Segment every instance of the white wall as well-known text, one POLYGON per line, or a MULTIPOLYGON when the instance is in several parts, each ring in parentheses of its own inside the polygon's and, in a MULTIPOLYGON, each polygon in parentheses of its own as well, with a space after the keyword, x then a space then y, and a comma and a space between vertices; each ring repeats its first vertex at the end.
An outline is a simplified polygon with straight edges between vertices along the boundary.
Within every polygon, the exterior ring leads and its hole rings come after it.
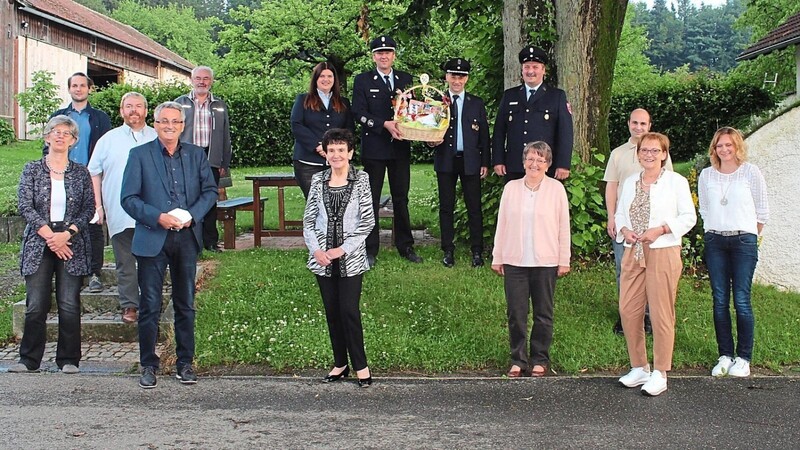
POLYGON ((184 74, 180 72, 174 71, 162 66, 160 69, 160 80, 166 82, 176 80, 183 83, 190 84, 190 76, 184 74))
POLYGON ((128 83, 132 85, 137 85, 150 84, 157 80, 157 79, 140 73, 128 70, 123 70, 124 82, 128 83))
MULTIPOLYGON (((46 70, 54 73, 53 81, 59 88, 58 94, 64 106, 69 103, 70 99, 67 87, 67 78, 75 72, 85 72, 88 62, 86 57, 76 53, 56 47, 46 43, 28 38, 20 35, 17 41, 19 60, 17 79, 20 92, 31 86, 31 79, 33 72, 40 70, 46 70)), ((20 127, 18 139, 33 139, 39 136, 27 134, 32 124, 26 124, 20 127)), ((20 107, 18 114, 21 124, 26 118, 25 113, 20 107)))
POLYGON ((759 250, 759 260, 755 276, 756 282, 775 286, 782 289, 800 292, 800 235, 797 231, 800 217, 800 152, 800 106, 788 112, 752 134, 747 140, 750 161, 761 169, 768 187, 770 218, 763 231, 763 240, 759 250))

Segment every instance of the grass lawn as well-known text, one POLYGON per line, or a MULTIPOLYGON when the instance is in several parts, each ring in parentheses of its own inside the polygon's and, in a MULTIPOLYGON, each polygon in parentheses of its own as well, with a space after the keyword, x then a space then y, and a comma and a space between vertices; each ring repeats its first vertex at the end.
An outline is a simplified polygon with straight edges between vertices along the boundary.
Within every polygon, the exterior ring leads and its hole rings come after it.
MULTIPOLYGON (((487 268, 471 269, 467 253, 457 253, 457 267, 448 270, 438 263, 441 253, 437 245, 417 248, 427 262, 414 266, 401 259, 393 249, 382 249, 379 266, 366 274, 361 305, 369 365, 378 372, 397 371, 433 373, 467 371, 505 372, 508 365, 508 340, 502 280, 487 268)), ((312 368, 328 368, 332 362, 326 323, 315 278, 305 267, 306 252, 256 249, 210 256, 219 263, 216 275, 207 281, 197 300, 197 362, 205 367, 221 364, 261 364, 278 371, 312 368)), ((607 263, 598 263, 586 268, 574 268, 572 273, 559 281, 556 296, 555 333, 551 355, 555 370, 564 374, 617 369, 628 365, 624 339, 610 333, 616 318, 616 296, 612 267, 607 263)), ((778 292, 774 289, 758 286, 753 289, 753 303, 757 320, 754 365, 776 370, 800 363, 800 294, 778 292)), ((677 327, 674 359, 676 368, 710 368, 717 358, 711 312, 711 298, 707 281, 683 277, 677 303, 677 327)), ((410 210, 413 227, 437 230, 435 175, 431 165, 413 165, 410 210)), ((36 141, 0 147, 0 205, 16 198, 17 183, 23 164, 40 156, 40 146, 36 141)), ((234 186, 228 190, 229 197, 252 196, 251 183, 243 178, 251 174, 291 172, 291 167, 233 168, 234 186)), ((23 297, 20 288, 10 289, 0 299, 0 341, 7 341, 11 335, 11 304, 23 297)), ((0 274, 17 269, 18 244, 0 245, 0 274)), ((304 203, 300 189, 286 190, 288 218, 301 218, 304 203)), ((263 189, 262 194, 267 197, 267 227, 277 227, 277 203, 274 190, 263 189)), ((237 214, 238 229, 252 229, 252 213, 237 214)))
MULTIPOLYGON (((379 266, 365 275, 361 306, 369 365, 378 372, 407 371, 431 374, 460 371, 506 371, 508 363, 508 338, 502 280, 487 267, 475 270, 469 267, 467 252, 457 255, 457 267, 449 270, 438 264, 439 249, 431 246, 418 249, 427 262, 420 265, 409 265, 392 250, 382 250, 379 266)), ((215 257, 220 262, 217 275, 198 296, 197 337, 198 364, 206 366, 221 364, 264 364, 277 371, 310 368, 328 368, 332 361, 324 313, 314 276, 305 268, 306 251, 254 250, 227 252, 215 257)), ((615 289, 612 265, 601 263, 589 268, 579 269, 559 281, 556 294, 555 329, 551 356, 556 372, 575 373, 617 369, 628 366, 625 340, 610 331, 616 319, 615 289)), ((800 361, 800 294, 782 293, 772 288, 756 286, 752 294, 757 323, 754 365, 776 370, 800 361)), ((681 281, 677 304, 677 327, 674 359, 676 368, 710 368, 717 358, 708 282, 686 277, 681 281)))
MULTIPOLYGON (((432 164, 416 164, 411 166, 411 188, 409 194, 409 206, 412 228, 438 230, 438 212, 432 208, 438 203, 436 179, 432 164)), ((293 173, 293 168, 289 166, 234 168, 232 172, 233 186, 226 189, 228 198, 247 196, 252 196, 252 182, 244 178, 248 175, 261 175, 275 173, 293 173)), ((301 220, 305 203, 301 190, 293 187, 285 190, 285 198, 286 218, 290 220, 301 220)), ((268 229, 276 229, 278 224, 277 211, 277 188, 262 188, 261 196, 268 198, 265 207, 265 223, 268 229)), ((237 212, 237 234, 246 231, 253 231, 253 214, 248 212, 237 212)), ((383 194, 389 195, 388 178, 384 183, 383 194)), ((387 220, 382 226, 386 229, 391 228, 387 220)))

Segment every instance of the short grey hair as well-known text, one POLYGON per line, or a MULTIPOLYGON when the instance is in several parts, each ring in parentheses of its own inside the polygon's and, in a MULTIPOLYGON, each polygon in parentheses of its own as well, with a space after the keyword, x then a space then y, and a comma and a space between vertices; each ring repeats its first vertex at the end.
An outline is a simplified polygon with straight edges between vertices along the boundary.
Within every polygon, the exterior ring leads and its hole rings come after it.
POLYGON ((197 73, 201 71, 208 71, 212 79, 214 79, 214 73, 213 69, 207 66, 197 66, 191 70, 191 77, 194 78, 197 73))
POLYGON ((71 118, 65 115, 58 115, 51 118, 44 127, 43 134, 45 136, 51 133, 55 127, 60 125, 64 125, 68 126, 71 134, 76 140, 76 144, 79 137, 79 128, 77 123, 71 118))
POLYGON ((185 121, 186 117, 185 111, 181 104, 174 101, 169 101, 162 103, 157 106, 154 111, 154 120, 158 121, 160 118, 160 114, 163 109, 173 109, 179 111, 181 116, 181 120, 185 121))
POLYGON ((546 142, 540 141, 536 141, 526 144, 522 153, 522 161, 524 165, 526 159, 529 153, 533 152, 535 154, 544 158, 549 166, 552 164, 552 151, 550 147, 546 142))
POLYGON ((142 100, 144 103, 145 110, 146 108, 147 110, 148 104, 146 97, 140 93, 132 91, 128 92, 122 96, 120 103, 120 108, 122 108, 126 100, 130 98, 136 98, 142 100))

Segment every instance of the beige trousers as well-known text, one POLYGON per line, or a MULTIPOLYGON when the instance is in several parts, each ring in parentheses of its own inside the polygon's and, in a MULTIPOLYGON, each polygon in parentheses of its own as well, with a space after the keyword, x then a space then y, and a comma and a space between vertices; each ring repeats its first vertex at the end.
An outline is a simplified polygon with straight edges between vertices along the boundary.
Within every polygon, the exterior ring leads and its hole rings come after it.
POLYGON ((644 319, 645 307, 648 303, 653 331, 653 368, 662 372, 671 371, 671 366, 675 332, 675 302, 678 284, 682 269, 679 246, 651 249, 645 245, 643 260, 635 261, 633 249, 626 247, 623 255, 621 271, 619 308, 630 361, 632 367, 641 367, 648 364, 645 335, 642 325, 644 319))

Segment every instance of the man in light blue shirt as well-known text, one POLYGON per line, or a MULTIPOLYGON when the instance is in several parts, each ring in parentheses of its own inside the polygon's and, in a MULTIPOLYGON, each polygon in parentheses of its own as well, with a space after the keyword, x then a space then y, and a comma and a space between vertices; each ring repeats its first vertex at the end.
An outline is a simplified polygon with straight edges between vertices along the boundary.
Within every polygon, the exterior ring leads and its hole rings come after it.
POLYGON ((122 310, 122 321, 126 323, 135 323, 138 319, 139 291, 136 261, 131 248, 135 225, 135 220, 128 215, 121 206, 120 197, 123 175, 131 148, 152 141, 158 137, 154 129, 146 125, 147 109, 147 99, 137 92, 128 92, 121 99, 120 114, 125 124, 108 132, 98 141, 88 165, 94 188, 96 205, 101 205, 98 209, 99 223, 106 221, 115 257, 119 292, 119 299, 122 310))

